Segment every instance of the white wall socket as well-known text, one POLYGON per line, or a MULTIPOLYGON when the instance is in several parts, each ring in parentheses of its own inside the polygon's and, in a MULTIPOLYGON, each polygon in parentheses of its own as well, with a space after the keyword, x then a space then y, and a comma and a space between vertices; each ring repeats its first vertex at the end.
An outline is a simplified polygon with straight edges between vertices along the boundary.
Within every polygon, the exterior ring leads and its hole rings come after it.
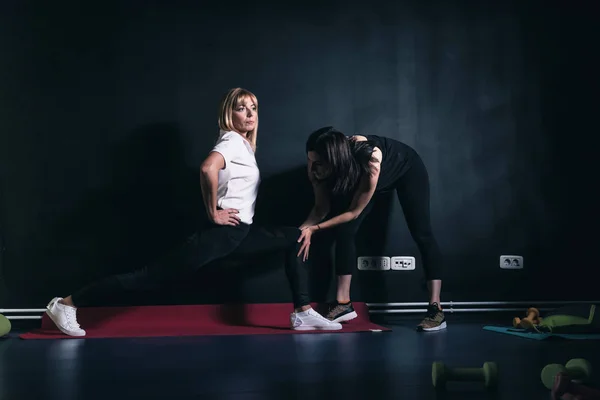
POLYGON ((390 258, 381 256, 379 257, 358 257, 358 269, 366 271, 379 271, 390 270, 390 258))
POLYGON ((411 270, 415 270, 416 262, 415 257, 409 256, 399 256, 391 258, 391 270, 400 270, 404 271, 411 270))
POLYGON ((522 256, 514 255, 501 255, 500 257, 500 261, 499 265, 501 269, 522 269, 523 267, 523 258, 522 256))

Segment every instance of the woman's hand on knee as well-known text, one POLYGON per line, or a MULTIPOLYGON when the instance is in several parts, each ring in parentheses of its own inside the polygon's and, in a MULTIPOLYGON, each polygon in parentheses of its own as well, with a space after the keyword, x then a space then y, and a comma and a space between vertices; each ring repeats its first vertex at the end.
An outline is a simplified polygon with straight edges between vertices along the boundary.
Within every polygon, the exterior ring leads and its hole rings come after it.
POLYGON ((311 242, 312 235, 315 229, 313 226, 301 228, 301 233, 297 243, 302 243, 301 247, 297 255, 298 257, 302 255, 303 261, 304 263, 308 259, 311 242))

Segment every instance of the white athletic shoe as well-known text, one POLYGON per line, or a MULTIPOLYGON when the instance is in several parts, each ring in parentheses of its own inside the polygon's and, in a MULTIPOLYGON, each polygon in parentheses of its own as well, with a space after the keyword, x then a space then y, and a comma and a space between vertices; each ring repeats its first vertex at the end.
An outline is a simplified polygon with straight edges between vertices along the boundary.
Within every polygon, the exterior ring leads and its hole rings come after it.
POLYGON ((313 309, 311 308, 301 312, 294 312, 290 314, 290 322, 292 329, 297 330, 338 330, 342 329, 342 325, 339 323, 331 321, 325 318, 313 309))
POLYGON ((60 303, 61 297, 56 297, 50 301, 47 306, 46 313, 55 324, 59 330, 68 335, 80 337, 86 335, 86 333, 79 325, 76 318, 76 308, 60 303))

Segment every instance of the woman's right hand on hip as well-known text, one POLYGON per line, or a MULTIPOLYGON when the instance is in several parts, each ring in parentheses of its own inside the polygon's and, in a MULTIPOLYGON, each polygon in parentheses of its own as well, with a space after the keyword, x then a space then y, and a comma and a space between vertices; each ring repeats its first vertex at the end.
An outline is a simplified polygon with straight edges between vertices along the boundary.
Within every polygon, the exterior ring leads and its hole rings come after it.
POLYGON ((226 209, 222 210, 217 210, 212 218, 212 222, 218 225, 223 225, 236 226, 240 224, 240 219, 238 215, 239 211, 235 209, 226 209))

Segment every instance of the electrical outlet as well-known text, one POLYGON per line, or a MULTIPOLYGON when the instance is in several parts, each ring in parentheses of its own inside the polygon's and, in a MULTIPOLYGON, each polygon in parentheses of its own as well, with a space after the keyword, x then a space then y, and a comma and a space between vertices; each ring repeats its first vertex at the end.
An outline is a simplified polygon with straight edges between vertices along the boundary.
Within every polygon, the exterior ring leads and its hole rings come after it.
POLYGON ((409 270, 415 270, 416 262, 415 257, 409 256, 399 256, 391 258, 391 270, 400 270, 404 271, 409 270))
POLYGON ((522 269, 523 267, 523 258, 522 256, 514 255, 501 255, 500 258, 500 263, 499 265, 501 269, 522 269))
POLYGON ((390 269, 390 258, 381 256, 379 257, 358 257, 358 269, 368 271, 382 271, 390 269))

